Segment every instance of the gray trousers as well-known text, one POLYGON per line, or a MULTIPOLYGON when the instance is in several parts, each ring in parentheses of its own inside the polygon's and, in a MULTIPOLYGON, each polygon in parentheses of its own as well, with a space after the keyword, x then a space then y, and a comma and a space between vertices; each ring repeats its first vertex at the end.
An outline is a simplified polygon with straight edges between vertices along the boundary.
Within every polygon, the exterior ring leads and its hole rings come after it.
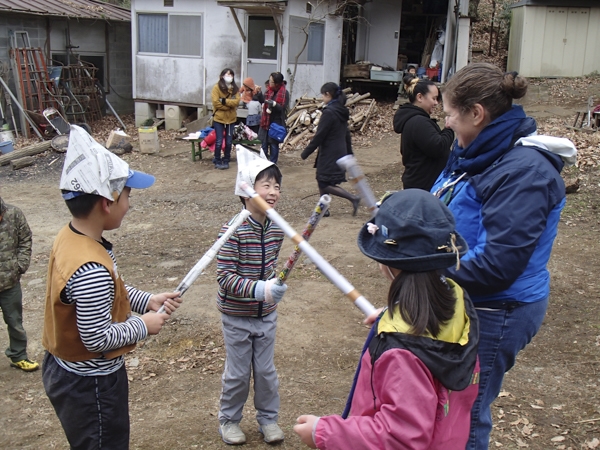
POLYGON ((10 358, 12 362, 17 362, 27 358, 27 336, 22 324, 22 293, 20 281, 15 286, 0 292, 0 308, 2 309, 3 319, 7 326, 9 337, 9 346, 5 352, 6 356, 10 358))
POLYGON ((280 403, 280 399, 278 391, 279 383, 274 363, 274 352, 277 317, 277 310, 267 316, 261 318, 239 317, 222 314, 222 327, 226 351, 226 358, 222 380, 222 389, 218 419, 221 424, 228 422, 239 423, 242 419, 242 411, 249 394, 251 374, 254 378, 254 403, 257 422, 261 425, 277 422, 280 403))

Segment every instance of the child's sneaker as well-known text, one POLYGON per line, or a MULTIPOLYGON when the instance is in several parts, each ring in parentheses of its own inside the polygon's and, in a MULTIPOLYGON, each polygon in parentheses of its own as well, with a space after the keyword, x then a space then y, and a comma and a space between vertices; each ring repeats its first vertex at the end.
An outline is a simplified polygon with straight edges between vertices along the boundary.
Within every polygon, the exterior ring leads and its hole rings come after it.
POLYGON ((269 444, 273 444, 281 442, 284 440, 284 433, 280 428, 277 423, 269 423, 271 424, 259 425, 259 432, 263 434, 265 442, 269 444))
POLYGON ((219 433, 225 443, 232 445, 240 445, 246 443, 246 437, 240 427, 238 423, 228 422, 220 425, 219 429, 219 433))
POLYGON ((24 359, 17 362, 11 362, 11 366, 22 370, 26 372, 32 372, 38 370, 40 366, 37 362, 29 360, 30 359, 24 359))

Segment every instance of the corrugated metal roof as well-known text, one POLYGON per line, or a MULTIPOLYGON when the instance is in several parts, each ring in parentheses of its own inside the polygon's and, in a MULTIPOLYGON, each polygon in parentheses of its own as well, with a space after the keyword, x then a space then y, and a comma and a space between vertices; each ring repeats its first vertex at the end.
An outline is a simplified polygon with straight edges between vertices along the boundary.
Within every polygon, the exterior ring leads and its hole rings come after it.
POLYGON ((98 19, 112 21, 119 21, 130 22, 131 18, 131 14, 130 10, 114 5, 95 0, 0 0, 0 12, 9 12, 25 14, 65 17, 83 19, 98 19))

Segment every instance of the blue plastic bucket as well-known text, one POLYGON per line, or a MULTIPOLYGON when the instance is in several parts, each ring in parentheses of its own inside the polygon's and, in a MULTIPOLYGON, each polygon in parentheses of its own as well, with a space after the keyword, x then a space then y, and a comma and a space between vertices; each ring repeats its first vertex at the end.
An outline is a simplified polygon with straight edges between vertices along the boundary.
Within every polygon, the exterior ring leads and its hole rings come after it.
POLYGON ((7 141, 3 142, 0 142, 0 153, 4 154, 12 152, 14 149, 14 147, 12 141, 7 141))

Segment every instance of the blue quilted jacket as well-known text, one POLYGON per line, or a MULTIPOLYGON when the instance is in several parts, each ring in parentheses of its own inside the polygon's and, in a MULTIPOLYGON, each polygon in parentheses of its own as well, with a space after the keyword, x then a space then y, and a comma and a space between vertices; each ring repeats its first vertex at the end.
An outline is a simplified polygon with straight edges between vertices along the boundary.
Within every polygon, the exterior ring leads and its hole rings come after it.
POLYGON ((468 147, 462 148, 455 144, 447 165, 432 189, 451 209, 456 219, 456 228, 469 243, 469 252, 461 259, 460 270, 449 269, 447 275, 468 291, 476 307, 485 303, 491 307, 500 302, 535 302, 548 298, 550 277, 547 268, 561 212, 565 204, 565 186, 560 174, 564 164, 561 158, 549 148, 515 145, 519 138, 535 134, 536 128, 535 120, 526 116, 521 106, 516 106, 488 125, 468 147), (452 185, 461 176, 460 180, 452 185))

